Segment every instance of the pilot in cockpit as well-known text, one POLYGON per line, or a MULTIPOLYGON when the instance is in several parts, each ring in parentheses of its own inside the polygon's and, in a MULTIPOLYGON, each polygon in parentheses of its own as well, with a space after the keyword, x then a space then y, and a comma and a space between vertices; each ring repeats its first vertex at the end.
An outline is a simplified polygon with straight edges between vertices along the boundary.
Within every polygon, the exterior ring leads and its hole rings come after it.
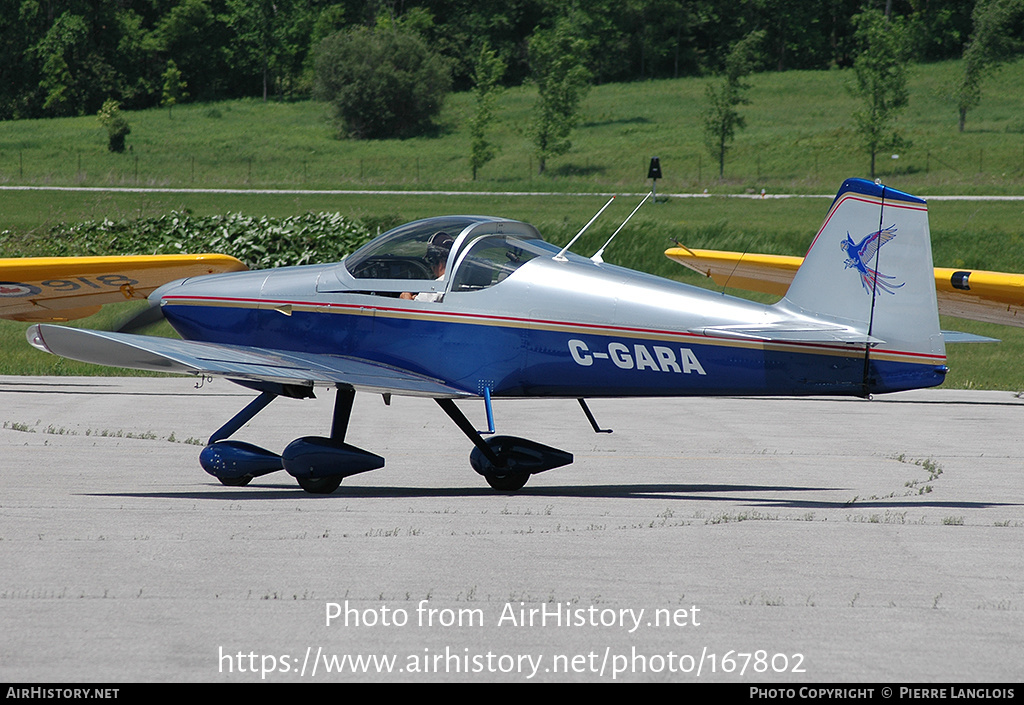
MULTIPOLYGON (((424 259, 430 267, 436 280, 440 280, 444 278, 448 256, 454 241, 452 237, 445 232, 439 231, 430 237, 424 259)), ((410 292, 404 292, 400 295, 400 299, 433 302, 440 301, 443 296, 443 292, 423 292, 415 294, 410 292)))

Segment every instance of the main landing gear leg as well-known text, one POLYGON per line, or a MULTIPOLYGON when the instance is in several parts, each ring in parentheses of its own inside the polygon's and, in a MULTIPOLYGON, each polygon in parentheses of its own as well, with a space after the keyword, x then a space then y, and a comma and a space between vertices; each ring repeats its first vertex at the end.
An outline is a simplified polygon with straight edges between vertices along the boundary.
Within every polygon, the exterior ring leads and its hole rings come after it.
POLYGON ((308 436, 297 439, 288 445, 282 454, 284 469, 294 476, 301 487, 311 494, 330 494, 339 487, 344 477, 382 467, 384 463, 384 458, 344 442, 355 396, 355 390, 351 388, 338 388, 333 415, 331 434, 329 438, 308 436))
MULTIPOLYGON (((333 414, 330 441, 342 445, 344 441, 351 415, 355 394, 354 389, 338 389, 333 414)), ((344 476, 330 476, 322 478, 304 477, 296 476, 296 480, 302 489, 312 494, 331 494, 341 485, 344 476)))
POLYGON ((571 463, 574 457, 569 453, 525 439, 508 436, 495 436, 485 441, 480 434, 451 399, 434 399, 437 403, 473 443, 475 447, 470 456, 470 462, 475 471, 483 476, 491 487, 501 492, 513 492, 523 488, 530 475, 571 463))

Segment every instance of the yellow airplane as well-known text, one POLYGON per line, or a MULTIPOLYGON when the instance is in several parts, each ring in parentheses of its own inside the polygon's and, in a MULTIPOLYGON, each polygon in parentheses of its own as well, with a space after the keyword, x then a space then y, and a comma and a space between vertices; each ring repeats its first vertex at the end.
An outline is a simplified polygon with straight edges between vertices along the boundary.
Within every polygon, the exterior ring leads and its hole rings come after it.
MULTIPOLYGON (((1024 274, 945 268, 934 268, 939 314, 1024 328, 1024 274)), ((758 254, 686 248, 681 246, 668 249, 665 253, 667 257, 699 273, 711 278, 717 285, 784 296, 803 257, 758 254)))
POLYGON ((158 287, 173 280, 215 273, 247 270, 246 266, 234 257, 218 254, 176 255, 73 257, 0 258, 0 318, 33 322, 74 320, 97 313, 104 304, 145 298, 158 287))

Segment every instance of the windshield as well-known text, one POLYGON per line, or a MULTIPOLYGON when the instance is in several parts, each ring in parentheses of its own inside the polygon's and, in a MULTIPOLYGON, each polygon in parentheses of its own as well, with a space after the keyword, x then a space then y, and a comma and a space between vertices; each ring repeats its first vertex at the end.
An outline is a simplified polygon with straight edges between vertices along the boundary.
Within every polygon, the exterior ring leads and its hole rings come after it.
POLYGON ((385 234, 361 248, 345 260, 345 266, 352 276, 359 279, 436 279, 442 276, 453 242, 464 229, 474 223, 475 219, 463 216, 431 218, 403 225, 385 234))

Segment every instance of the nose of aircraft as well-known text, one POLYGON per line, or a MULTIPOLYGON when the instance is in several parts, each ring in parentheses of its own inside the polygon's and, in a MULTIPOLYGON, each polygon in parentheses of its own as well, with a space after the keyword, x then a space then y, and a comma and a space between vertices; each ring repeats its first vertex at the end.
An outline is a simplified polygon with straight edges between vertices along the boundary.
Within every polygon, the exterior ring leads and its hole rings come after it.
POLYGON ((173 281, 162 285, 154 290, 148 297, 150 307, 159 307, 165 295, 172 291, 176 291, 185 283, 190 280, 187 278, 173 281))
POLYGON ((180 279, 163 285, 154 290, 147 298, 148 306, 138 313, 132 316, 116 327, 115 332, 128 333, 135 333, 149 326, 160 322, 164 317, 161 308, 163 299, 169 292, 177 290, 188 279, 180 279))

